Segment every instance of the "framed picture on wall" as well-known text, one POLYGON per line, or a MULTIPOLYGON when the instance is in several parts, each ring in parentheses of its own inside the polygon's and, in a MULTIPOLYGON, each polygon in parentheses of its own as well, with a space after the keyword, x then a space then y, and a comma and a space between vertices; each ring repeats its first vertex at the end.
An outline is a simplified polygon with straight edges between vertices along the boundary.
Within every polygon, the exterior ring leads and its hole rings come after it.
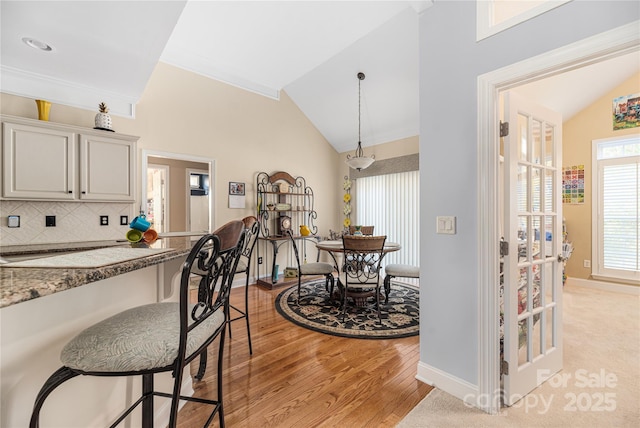
POLYGON ((229 182, 229 195, 245 195, 245 183, 237 182, 229 182))
POLYGON ((613 130, 625 129, 627 128, 640 127, 640 93, 618 97, 613 100, 613 130))

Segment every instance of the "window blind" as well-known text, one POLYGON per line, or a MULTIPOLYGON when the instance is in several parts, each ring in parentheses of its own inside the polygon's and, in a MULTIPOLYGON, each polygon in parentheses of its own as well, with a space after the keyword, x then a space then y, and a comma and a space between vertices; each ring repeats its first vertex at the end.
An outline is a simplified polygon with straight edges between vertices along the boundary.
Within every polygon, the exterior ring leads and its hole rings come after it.
MULTIPOLYGON (((614 163, 610 161, 603 161, 601 165, 601 186, 602 234, 603 250, 602 257, 604 269, 635 271, 640 270, 638 244, 638 219, 638 162, 632 163, 614 163)), ((629 159, 624 157, 622 161, 629 159)))
MULTIPOLYGON (((402 247, 400 251, 388 253, 385 257, 383 265, 394 263, 399 263, 419 266, 419 171, 404 172, 359 178, 355 182, 356 225, 374 225, 374 235, 386 235, 388 241, 400 243, 402 247)), ((417 283, 417 280, 399 279, 404 282, 417 283)))

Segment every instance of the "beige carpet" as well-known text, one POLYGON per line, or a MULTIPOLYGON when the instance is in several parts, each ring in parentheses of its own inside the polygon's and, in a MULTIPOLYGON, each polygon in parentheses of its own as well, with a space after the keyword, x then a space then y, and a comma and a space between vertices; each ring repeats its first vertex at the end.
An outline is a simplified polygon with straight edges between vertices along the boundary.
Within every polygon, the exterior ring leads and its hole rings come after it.
POLYGON ((564 289, 564 369, 550 380, 533 391, 513 407, 505 408, 499 415, 491 416, 477 409, 468 407, 460 400, 436 388, 398 424, 398 428, 448 427, 640 427, 640 297, 567 285, 564 289), (605 384, 598 387, 593 382, 605 384))

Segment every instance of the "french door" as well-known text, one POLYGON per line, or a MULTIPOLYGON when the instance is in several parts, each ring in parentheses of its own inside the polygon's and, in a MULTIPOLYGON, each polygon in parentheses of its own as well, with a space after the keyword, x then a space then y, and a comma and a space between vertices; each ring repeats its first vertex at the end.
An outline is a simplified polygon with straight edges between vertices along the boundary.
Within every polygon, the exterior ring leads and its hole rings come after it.
POLYGON ((561 151, 562 119, 560 115, 541 106, 534 105, 512 91, 504 94, 504 115, 510 131, 504 139, 504 234, 509 247, 504 259, 504 278, 503 303, 504 323, 503 376, 504 404, 510 406, 562 369, 562 257, 561 151))

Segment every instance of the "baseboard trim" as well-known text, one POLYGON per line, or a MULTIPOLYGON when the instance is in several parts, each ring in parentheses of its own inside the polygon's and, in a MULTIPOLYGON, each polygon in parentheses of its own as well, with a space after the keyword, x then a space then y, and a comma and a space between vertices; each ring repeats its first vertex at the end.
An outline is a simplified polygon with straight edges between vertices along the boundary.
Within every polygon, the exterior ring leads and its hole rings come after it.
POLYGON ((575 278, 569 277, 565 284, 569 285, 581 287, 621 293, 640 296, 640 287, 631 285, 628 285, 588 279, 575 278))
MULTIPOLYGON (((472 406, 477 407, 480 400, 477 399, 479 392, 478 386, 456 377, 449 374, 422 362, 418 362, 416 379, 441 390, 455 397, 472 406)), ((485 410, 480 408, 480 410, 485 410)))

